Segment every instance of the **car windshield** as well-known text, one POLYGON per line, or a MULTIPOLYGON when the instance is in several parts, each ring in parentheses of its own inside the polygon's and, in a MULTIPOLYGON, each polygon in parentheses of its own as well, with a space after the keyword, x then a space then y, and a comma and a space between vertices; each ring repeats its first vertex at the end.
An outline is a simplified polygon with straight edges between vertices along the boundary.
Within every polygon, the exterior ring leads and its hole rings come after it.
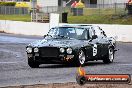
POLYGON ((48 32, 48 36, 52 37, 53 38, 67 38, 71 39, 72 38, 81 40, 85 40, 88 39, 88 34, 87 29, 83 28, 73 27, 58 27, 50 29, 49 34, 48 32))

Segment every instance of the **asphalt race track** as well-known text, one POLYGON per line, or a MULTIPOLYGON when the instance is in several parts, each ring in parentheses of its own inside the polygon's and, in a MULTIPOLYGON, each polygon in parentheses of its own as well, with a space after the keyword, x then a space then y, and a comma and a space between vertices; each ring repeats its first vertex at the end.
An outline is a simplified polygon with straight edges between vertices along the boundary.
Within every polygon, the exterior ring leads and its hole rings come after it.
MULTIPOLYGON (((37 84, 56 83, 75 82, 76 82, 75 78, 76 78, 77 67, 71 67, 66 65, 62 65, 56 64, 58 65, 52 64, 48 64, 42 65, 40 66, 42 67, 33 69, 28 66, 27 64, 26 47, 27 44, 36 40, 41 39, 42 39, 42 37, 34 36, 28 36, 18 35, 6 34, 0 33, 0 87, 9 86, 26 85, 37 84)), ((88 62, 84 68, 87 72, 89 74, 131 74, 132 76, 132 43, 124 43, 118 42, 117 45, 117 49, 119 49, 120 50, 116 52, 115 57, 114 63, 110 64, 103 64, 102 61, 100 61, 88 62)))

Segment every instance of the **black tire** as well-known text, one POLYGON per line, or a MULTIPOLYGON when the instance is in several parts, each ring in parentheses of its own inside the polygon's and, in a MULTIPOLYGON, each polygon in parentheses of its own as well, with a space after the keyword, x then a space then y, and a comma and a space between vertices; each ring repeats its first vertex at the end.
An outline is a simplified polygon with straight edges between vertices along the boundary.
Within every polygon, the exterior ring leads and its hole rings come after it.
POLYGON ((34 58, 28 58, 28 65, 32 68, 39 68, 39 66, 40 64, 34 61, 34 58))
POLYGON ((107 55, 103 58, 103 62, 106 64, 112 63, 114 59, 114 49, 113 48, 109 48, 107 55))
POLYGON ((78 54, 78 58, 77 56, 76 60, 77 58, 76 62, 76 66, 84 66, 86 59, 86 58, 85 54, 83 50, 80 50, 78 54))

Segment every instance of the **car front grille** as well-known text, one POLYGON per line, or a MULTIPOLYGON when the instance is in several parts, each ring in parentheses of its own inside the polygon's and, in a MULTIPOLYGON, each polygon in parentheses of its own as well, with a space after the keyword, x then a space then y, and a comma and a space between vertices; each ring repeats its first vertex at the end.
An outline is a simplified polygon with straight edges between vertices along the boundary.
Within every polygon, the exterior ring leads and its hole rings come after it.
POLYGON ((42 47, 44 48, 40 48, 40 55, 43 57, 58 57, 59 53, 59 49, 55 47, 42 47))

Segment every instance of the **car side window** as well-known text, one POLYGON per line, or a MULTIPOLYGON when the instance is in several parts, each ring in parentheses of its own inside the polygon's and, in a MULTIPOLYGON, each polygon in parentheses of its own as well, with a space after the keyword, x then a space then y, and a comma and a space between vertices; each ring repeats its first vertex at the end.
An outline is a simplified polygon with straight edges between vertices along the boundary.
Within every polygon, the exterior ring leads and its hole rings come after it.
POLYGON ((78 39, 82 39, 83 40, 88 39, 88 34, 87 29, 81 28, 76 28, 76 32, 78 39))
POLYGON ((67 35, 71 38, 75 38, 76 37, 76 33, 75 28, 68 28, 67 30, 69 31, 69 35, 67 35))
POLYGON ((51 28, 49 32, 48 33, 49 35, 53 35, 57 33, 57 30, 55 28, 51 28))

